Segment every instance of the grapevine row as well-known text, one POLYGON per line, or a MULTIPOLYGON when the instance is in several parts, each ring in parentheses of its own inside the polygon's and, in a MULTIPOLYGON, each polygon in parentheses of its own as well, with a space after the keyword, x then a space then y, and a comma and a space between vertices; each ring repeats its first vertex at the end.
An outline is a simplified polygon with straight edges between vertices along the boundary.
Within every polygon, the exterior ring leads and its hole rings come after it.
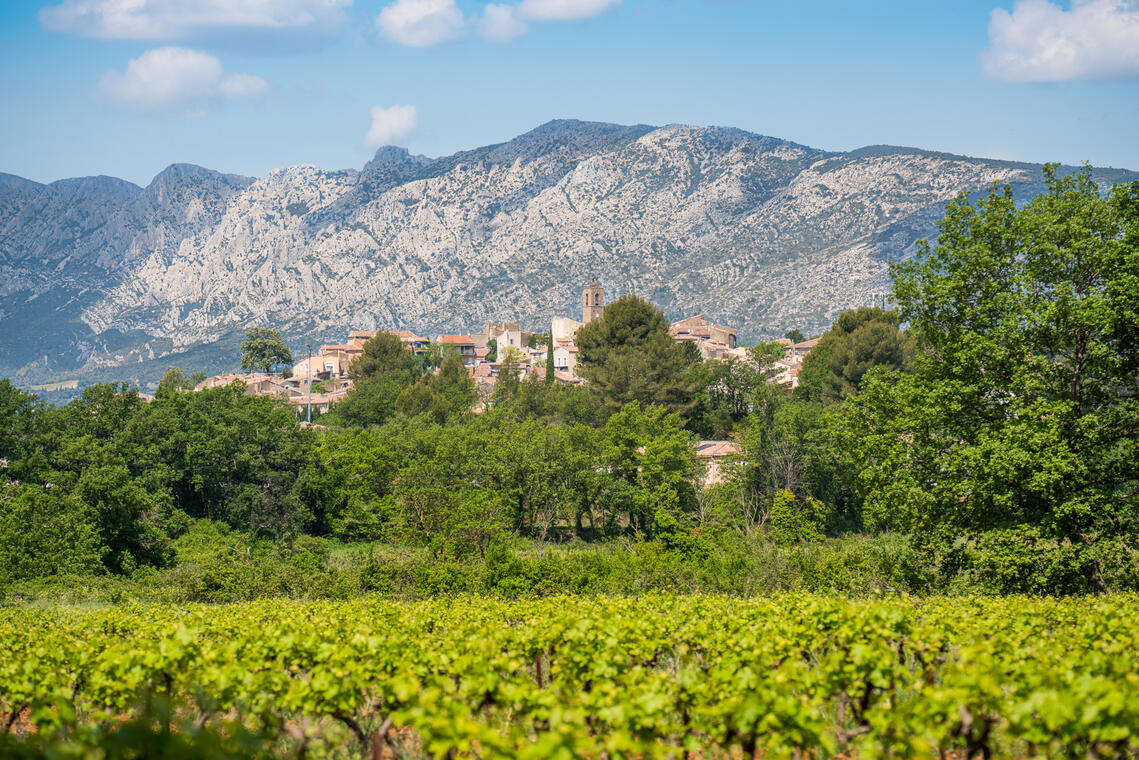
POLYGON ((749 599, 659 596, 630 599, 556 599, 510 602, 475 599, 438 600, 407 604, 375 599, 336 603, 259 602, 227 606, 123 607, 94 611, 0 610, 0 707, 6 732, 48 732, 124 719, 154 697, 169 701, 181 717, 200 726, 229 720, 278 737, 294 753, 341 736, 377 757, 645 758, 743 756, 970 757, 1134 757, 1139 751, 1139 596, 1128 595, 1076 600, 1010 598, 850 600, 804 595, 749 599))

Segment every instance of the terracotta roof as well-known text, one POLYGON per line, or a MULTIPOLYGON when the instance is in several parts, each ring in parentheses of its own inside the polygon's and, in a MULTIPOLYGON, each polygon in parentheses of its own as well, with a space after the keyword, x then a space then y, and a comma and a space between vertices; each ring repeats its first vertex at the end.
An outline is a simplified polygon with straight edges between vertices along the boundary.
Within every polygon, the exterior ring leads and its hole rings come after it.
POLYGON ((446 344, 473 344, 475 339, 470 335, 440 335, 438 338, 438 342, 446 344))
POLYGON ((389 332, 395 335, 405 342, 429 342, 429 338, 417 335, 413 332, 405 330, 390 330, 389 332))
POLYGON ((704 314, 701 314, 683 319, 671 324, 669 328, 670 332, 677 331, 677 332, 684 331, 720 329, 735 332, 735 329, 719 323, 707 320, 704 314))
POLYGON ((554 376, 556 380, 564 383, 575 384, 580 384, 582 380, 572 373, 564 370, 555 369, 554 376))
POLYGON ((703 458, 710 458, 739 455, 741 453, 741 449, 739 445, 732 441, 700 441, 696 446, 696 456, 703 458))
POLYGON ((817 338, 809 340, 796 344, 795 343, 795 348, 806 348, 810 349, 815 347, 820 339, 817 338))

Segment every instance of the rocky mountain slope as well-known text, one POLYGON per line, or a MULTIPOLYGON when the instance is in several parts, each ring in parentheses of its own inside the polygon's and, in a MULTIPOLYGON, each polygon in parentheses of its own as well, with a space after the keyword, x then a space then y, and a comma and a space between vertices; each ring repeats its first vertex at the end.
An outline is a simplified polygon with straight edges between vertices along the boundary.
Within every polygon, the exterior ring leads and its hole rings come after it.
MULTIPOLYGON (((843 309, 871 302, 888 289, 887 262, 909 255, 917 238, 932 235, 945 202, 962 190, 976 191, 993 182, 1011 183, 1024 198, 1040 190, 1040 166, 885 147, 831 153, 734 129, 632 126, 556 121, 505 143, 432 160, 387 146, 359 171, 296 166, 251 179, 180 164, 166 169, 145 188, 105 176, 42 184, 0 174, 0 373, 26 383, 111 377, 152 380, 171 364, 212 369, 236 366, 236 338, 247 325, 278 326, 299 348, 305 341, 338 340, 348 328, 407 327, 426 333, 472 329, 491 319, 510 319, 541 328, 554 314, 576 315, 580 285, 596 278, 609 296, 633 291, 652 299, 673 318, 698 313, 738 326, 744 339, 777 335, 792 327, 818 331, 843 309)), ((1133 173, 1105 169, 1096 173, 1104 183, 1135 177, 1133 173)))

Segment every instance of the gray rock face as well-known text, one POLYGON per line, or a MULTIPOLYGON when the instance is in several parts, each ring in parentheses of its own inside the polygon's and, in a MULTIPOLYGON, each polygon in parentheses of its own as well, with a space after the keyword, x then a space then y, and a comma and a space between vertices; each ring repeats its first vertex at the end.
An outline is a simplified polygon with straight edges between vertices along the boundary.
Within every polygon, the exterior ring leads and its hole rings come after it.
MULTIPOLYGON (((256 180, 180 164, 167 168, 145 188, 103 176, 45 185, 0 174, 0 372, 31 383, 73 377, 151 379, 172 363, 208 369, 236 365, 232 336, 251 324, 277 326, 295 341, 339 339, 348 328, 410 327, 420 332, 467 330, 497 318, 543 327, 554 314, 576 315, 580 285, 596 278, 611 296, 632 291, 650 298, 673 318, 698 313, 739 327, 744 339, 778 335, 792 327, 817 332, 845 309, 871 302, 888 289, 888 262, 910 255, 916 239, 932 235, 946 202, 961 191, 979 191, 992 182, 1011 183, 1023 197, 1040 190, 1040 167, 880 146, 838 155, 729 128, 622 126, 559 120, 508 142, 433 160, 386 146, 360 171, 327 171, 309 165, 278 169, 256 180)), ((1107 170, 1096 173, 1104 183, 1135 177, 1134 173, 1107 170)))

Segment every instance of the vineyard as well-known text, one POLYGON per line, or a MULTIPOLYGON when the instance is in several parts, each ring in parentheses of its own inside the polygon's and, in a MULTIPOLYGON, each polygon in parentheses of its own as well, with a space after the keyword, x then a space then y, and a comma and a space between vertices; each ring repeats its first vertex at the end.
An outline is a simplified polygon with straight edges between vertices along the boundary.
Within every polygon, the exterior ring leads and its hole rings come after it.
POLYGON ((96 610, 0 610, 0 705, 6 736, 0 738, 0 755, 61 737, 78 746, 99 732, 150 713, 182 735, 212 731, 221 756, 238 756, 240 736, 262 737, 262 754, 283 757, 749 758, 754 757, 1135 757, 1139 750, 1139 599, 1131 595, 1065 600, 1010 598, 857 600, 802 595, 757 599, 664 595, 630 599, 562 598, 511 603, 467 598, 403 604, 376 599, 336 603, 260 602, 226 606, 121 607, 96 610))

